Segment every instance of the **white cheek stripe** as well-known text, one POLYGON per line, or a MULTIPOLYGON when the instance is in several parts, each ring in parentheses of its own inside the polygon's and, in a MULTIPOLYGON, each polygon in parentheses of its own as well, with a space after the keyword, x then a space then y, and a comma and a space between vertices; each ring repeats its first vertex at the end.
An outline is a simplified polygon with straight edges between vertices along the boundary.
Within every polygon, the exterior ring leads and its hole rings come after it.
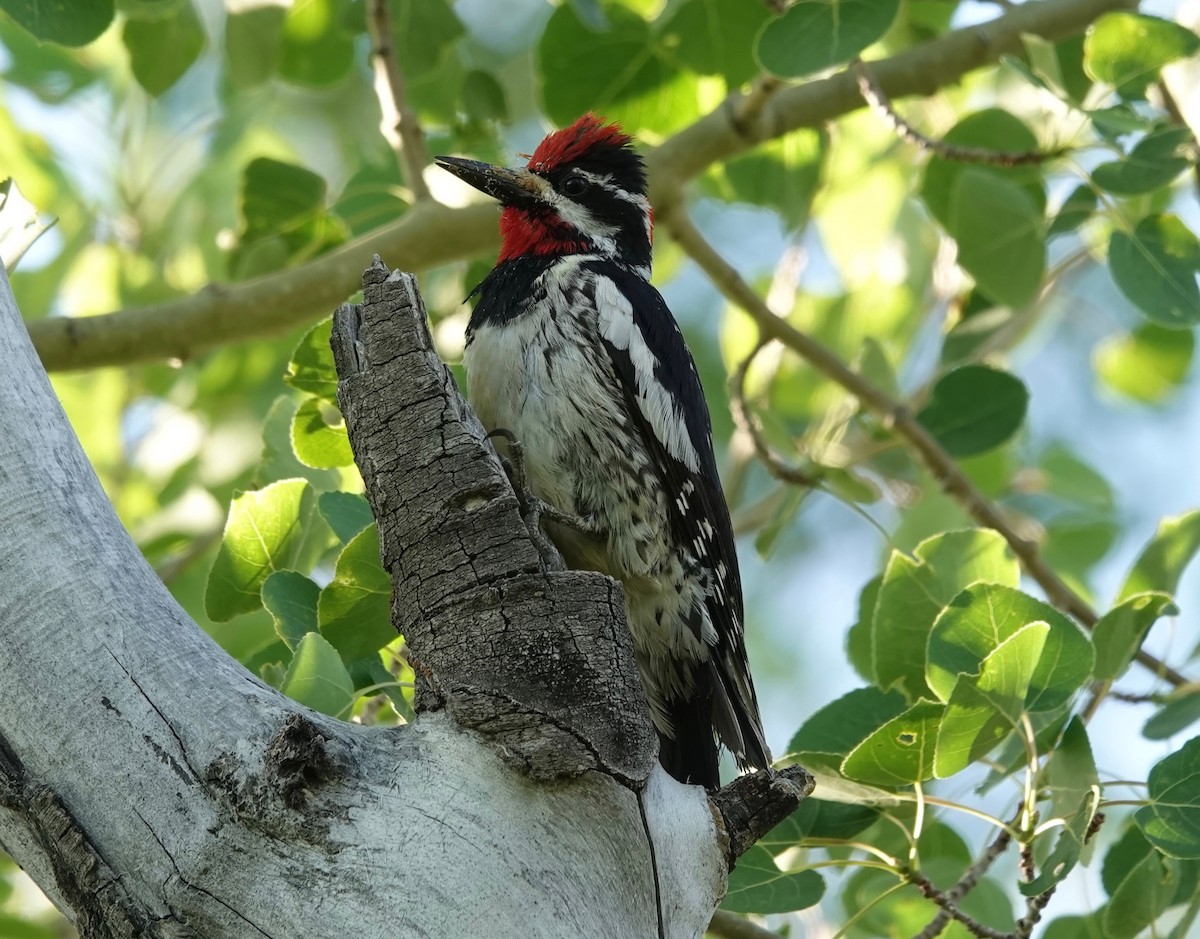
POLYGON ((671 395, 654 376, 656 360, 634 320, 632 307, 629 301, 609 278, 600 276, 596 278, 596 305, 599 311, 599 326, 602 337, 618 349, 627 351, 633 364, 637 388, 637 404, 658 440, 662 442, 667 452, 693 472, 699 472, 699 457, 688 435, 686 423, 671 395))

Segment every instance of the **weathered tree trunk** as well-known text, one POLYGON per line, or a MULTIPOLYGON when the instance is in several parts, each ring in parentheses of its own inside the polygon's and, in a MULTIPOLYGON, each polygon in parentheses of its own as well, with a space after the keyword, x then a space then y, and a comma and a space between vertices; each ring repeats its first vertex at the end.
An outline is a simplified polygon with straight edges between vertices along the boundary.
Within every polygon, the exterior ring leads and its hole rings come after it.
POLYGON ((0 283, 0 841, 87 937, 548 937, 699 936, 722 895, 729 862, 799 802, 812 783, 798 771, 766 787, 743 780, 711 801, 701 789, 677 784, 657 766, 655 740, 634 668, 619 587, 597 574, 544 572, 503 471, 430 344, 415 281, 377 265, 365 277, 366 303, 340 309, 335 327, 341 401, 380 530, 383 561, 394 578, 394 618, 408 642, 420 679, 419 718, 402 728, 362 728, 317 714, 280 695, 234 662, 180 609, 123 530, 76 441, 27 337, 5 277, 0 283))

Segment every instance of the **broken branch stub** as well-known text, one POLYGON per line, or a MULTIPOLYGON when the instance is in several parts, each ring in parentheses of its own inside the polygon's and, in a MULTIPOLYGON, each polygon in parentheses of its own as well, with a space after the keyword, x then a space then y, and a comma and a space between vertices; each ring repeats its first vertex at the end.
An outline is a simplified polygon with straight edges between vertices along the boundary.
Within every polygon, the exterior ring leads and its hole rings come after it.
POLYGON ((377 259, 364 274, 364 303, 339 307, 334 316, 332 345, 339 377, 338 396, 352 445, 379 528, 382 563, 393 579, 392 623, 404 635, 418 680, 417 711, 446 708, 459 724, 480 731, 510 761, 537 778, 556 778, 598 769, 634 785, 644 780, 656 763, 657 740, 636 671, 621 589, 613 580, 594 572, 545 572, 506 475, 484 431, 434 350, 415 277, 389 270, 377 259))

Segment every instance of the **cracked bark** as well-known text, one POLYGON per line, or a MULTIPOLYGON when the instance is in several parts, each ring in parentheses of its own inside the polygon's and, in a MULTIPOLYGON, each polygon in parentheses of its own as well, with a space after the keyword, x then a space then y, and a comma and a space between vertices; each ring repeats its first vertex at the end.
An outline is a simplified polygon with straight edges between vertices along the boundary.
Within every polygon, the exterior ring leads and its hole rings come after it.
MULTIPOLYGON (((366 273, 366 303, 339 314, 341 399, 380 528, 382 553, 395 584, 393 612, 421 674, 418 719, 403 729, 371 729, 338 722, 289 701, 232 661, 179 609, 119 524, 58 405, 27 337, 4 277, 0 282, 0 526, 0 841, 87 937, 475 936, 698 937, 723 892, 729 861, 748 837, 726 803, 674 782, 656 765, 655 740, 637 683, 618 586, 595 574, 543 571, 503 473, 431 346, 414 283, 377 265, 366 273)), ((799 801, 806 788, 776 784, 779 812, 799 801)))

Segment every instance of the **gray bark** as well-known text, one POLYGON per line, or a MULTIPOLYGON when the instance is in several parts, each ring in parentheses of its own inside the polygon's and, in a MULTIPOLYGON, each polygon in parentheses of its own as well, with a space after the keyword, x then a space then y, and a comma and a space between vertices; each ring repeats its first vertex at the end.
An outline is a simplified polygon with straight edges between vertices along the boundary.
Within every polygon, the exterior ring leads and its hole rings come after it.
POLYGON ((341 399, 379 525, 384 562, 395 580, 394 617, 409 643, 421 682, 418 720, 403 728, 363 728, 319 715, 280 695, 234 662, 179 608, 122 528, 72 433, 26 335, 5 277, 0 279, 0 729, 0 846, 15 857, 86 937, 468 937, 690 937, 700 935, 724 890, 729 861, 749 838, 794 807, 810 785, 799 773, 766 787, 768 809, 742 810, 668 778, 655 763, 655 741, 633 668, 619 587, 595 574, 545 573, 501 469, 430 346, 416 288, 378 266, 367 273, 367 303, 340 314, 341 399))

